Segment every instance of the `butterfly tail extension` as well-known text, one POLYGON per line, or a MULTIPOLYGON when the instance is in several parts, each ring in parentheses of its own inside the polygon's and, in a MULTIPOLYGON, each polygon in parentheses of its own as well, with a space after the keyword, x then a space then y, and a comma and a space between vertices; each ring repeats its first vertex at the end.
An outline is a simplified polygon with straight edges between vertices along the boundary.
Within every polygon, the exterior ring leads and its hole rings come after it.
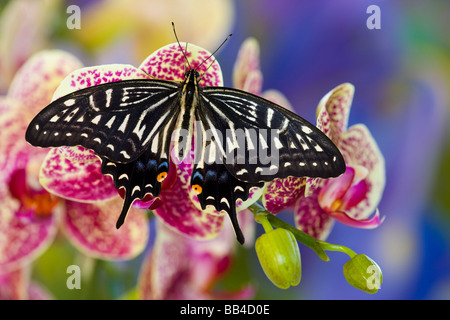
POLYGON ((253 187, 262 187, 264 183, 252 184, 240 181, 233 176, 229 172, 223 164, 211 163, 213 164, 203 164, 194 168, 191 179, 191 187, 197 194, 200 203, 203 210, 210 204, 218 211, 224 211, 228 214, 235 232, 238 242, 242 244, 246 241, 238 222, 236 208, 236 201, 240 200, 245 201, 249 198, 249 190, 253 187))
POLYGON ((238 218, 237 220, 236 206, 231 205, 230 210, 227 212, 229 216, 233 227, 235 232, 237 241, 241 244, 244 244, 245 240, 245 238, 239 225, 238 218))
POLYGON ((167 159, 155 158, 151 152, 147 151, 135 161, 127 164, 113 162, 105 158, 101 158, 102 162, 101 173, 112 176, 116 190, 124 189, 125 191, 123 208, 116 225, 117 229, 122 225, 131 206, 135 200, 142 200, 148 195, 155 197, 159 196, 161 189, 161 181, 167 176, 169 168, 169 164, 167 159))
POLYGON ((125 221, 127 215, 131 207, 131 206, 135 199, 130 196, 130 192, 128 191, 126 191, 126 193, 124 201, 122 210, 116 223, 116 229, 118 229, 122 226, 125 221))

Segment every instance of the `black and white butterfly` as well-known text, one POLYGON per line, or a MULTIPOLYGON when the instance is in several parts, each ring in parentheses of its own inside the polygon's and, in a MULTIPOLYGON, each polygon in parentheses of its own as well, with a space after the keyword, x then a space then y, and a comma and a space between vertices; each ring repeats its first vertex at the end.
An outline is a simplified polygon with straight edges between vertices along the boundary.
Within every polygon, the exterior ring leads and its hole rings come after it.
POLYGON ((198 69, 188 69, 181 83, 154 79, 118 81, 90 87, 73 92, 54 101, 41 111, 31 122, 26 133, 26 140, 33 145, 41 147, 82 146, 93 151, 102 161, 101 172, 112 176, 116 189, 125 188, 124 206, 117 222, 117 229, 121 226, 133 202, 149 194, 156 197, 161 193, 161 181, 168 175, 171 148, 175 149, 176 156, 183 160, 191 146, 194 123, 196 140, 195 160, 190 183, 203 209, 209 204, 219 211, 225 211, 230 217, 239 242, 243 244, 244 238, 238 224, 236 214, 236 203, 238 199, 247 200, 251 187, 262 187, 264 183, 278 178, 295 177, 317 177, 326 178, 338 176, 345 171, 345 162, 339 150, 325 134, 308 122, 294 113, 272 102, 255 95, 236 89, 221 87, 200 87, 198 69))

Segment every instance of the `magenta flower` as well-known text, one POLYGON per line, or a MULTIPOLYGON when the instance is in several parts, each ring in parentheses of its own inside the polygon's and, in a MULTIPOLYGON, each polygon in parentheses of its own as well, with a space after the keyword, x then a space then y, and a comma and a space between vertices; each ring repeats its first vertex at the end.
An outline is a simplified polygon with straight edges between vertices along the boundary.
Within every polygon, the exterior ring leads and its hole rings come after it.
MULTIPOLYGON (((233 250, 235 243, 235 234, 231 224, 226 224, 214 240, 206 241, 199 241, 183 236, 179 232, 175 232, 164 223, 159 223, 157 237, 154 246, 147 256, 142 266, 138 282, 138 293, 140 298, 153 300, 164 299, 246 299, 252 298, 254 291, 251 286, 245 286, 235 291, 216 290, 215 286, 226 273, 233 262, 233 250)), ((239 223, 246 238, 251 238, 254 231, 253 215, 249 214, 240 214, 239 223)))
POLYGON ((359 124, 347 128, 349 114, 354 91, 354 87, 350 84, 346 83, 335 88, 322 98, 317 109, 317 126, 330 137, 342 153, 347 164, 347 171, 342 175, 334 179, 304 178, 293 178, 274 180, 267 188, 263 197, 263 201, 267 210, 273 213, 277 213, 286 208, 295 206, 295 221, 298 228, 317 238, 325 239, 331 229, 334 219, 351 227, 368 228, 374 228, 383 222, 376 208, 381 198, 385 183, 385 172, 384 159, 375 141, 366 126, 359 124), (374 217, 369 218, 375 212, 374 217))
MULTIPOLYGON (((148 229, 145 216, 136 214, 129 226, 119 232, 112 232, 114 224, 108 217, 111 206, 116 206, 119 199, 100 204, 96 203, 88 204, 64 200, 49 193, 40 185, 38 177, 40 166, 49 150, 31 147, 25 141, 25 131, 33 116, 44 106, 48 104, 56 87, 68 73, 81 67, 80 62, 69 54, 59 51, 44 51, 31 57, 17 73, 11 84, 7 96, 0 97, 0 130, 2 134, 2 142, 0 146, 0 198, 3 204, 0 214, 0 274, 2 274, 2 283, 10 284, 10 290, 5 287, 5 292, 17 292, 28 293, 26 288, 13 289, 15 285, 25 285, 27 281, 18 282, 13 279, 24 279, 16 276, 50 245, 60 227, 70 241, 82 251, 95 257, 109 259, 122 259, 131 258, 142 251, 147 241, 148 229)), ((13 298, 26 298, 26 296, 13 295, 13 298)))

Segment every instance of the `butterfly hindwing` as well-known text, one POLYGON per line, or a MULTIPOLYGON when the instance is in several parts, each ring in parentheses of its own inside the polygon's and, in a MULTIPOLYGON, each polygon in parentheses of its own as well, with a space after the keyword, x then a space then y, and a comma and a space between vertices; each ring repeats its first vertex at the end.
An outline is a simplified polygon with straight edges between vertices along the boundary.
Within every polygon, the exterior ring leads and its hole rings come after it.
POLYGON ((249 196, 249 192, 252 187, 262 187, 264 183, 249 183, 238 180, 234 176, 230 174, 226 167, 222 164, 215 163, 207 164, 201 163, 194 166, 191 178, 191 186, 198 194, 199 201, 203 210, 210 204, 218 211, 225 211, 229 216, 235 231, 237 239, 241 244, 244 243, 244 237, 238 223, 236 212, 236 200, 246 201, 249 196))
POLYGON ((171 119, 178 116, 176 105, 179 99, 178 85, 171 82, 159 80, 124 80, 126 81, 113 82, 87 88, 76 91, 58 99, 42 110, 31 122, 26 133, 26 140, 35 146, 46 147, 71 146, 79 145, 92 150, 100 156, 110 159, 111 161, 127 163, 136 159, 149 147, 157 135, 171 119))
POLYGON ((167 175, 169 171, 169 163, 168 159, 161 159, 152 155, 149 151, 145 151, 139 158, 132 162, 128 163, 115 163, 105 158, 101 158, 102 162, 101 171, 104 174, 111 175, 117 190, 124 189, 124 204, 120 215, 116 225, 118 229, 122 225, 129 210, 134 201, 138 199, 143 200, 147 194, 155 197, 159 196, 161 189, 161 182, 167 175))
POLYGON ((199 105, 200 113, 204 115, 202 122, 209 122, 209 127, 218 132, 225 150, 224 164, 230 172, 240 180, 251 182, 270 181, 276 178, 285 178, 289 176, 302 177, 320 177, 325 178, 339 176, 345 169, 345 161, 337 148, 326 135, 307 121, 292 112, 265 99, 236 89, 209 87, 203 89, 199 105))

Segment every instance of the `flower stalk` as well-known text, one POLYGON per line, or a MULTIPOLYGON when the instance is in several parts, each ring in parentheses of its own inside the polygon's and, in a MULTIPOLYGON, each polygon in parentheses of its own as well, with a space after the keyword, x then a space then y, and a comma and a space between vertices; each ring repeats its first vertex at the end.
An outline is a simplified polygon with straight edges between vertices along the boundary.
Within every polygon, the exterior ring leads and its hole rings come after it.
MULTIPOLYGON (((255 220, 263 225, 266 235, 271 234, 268 232, 273 232, 273 227, 278 228, 275 230, 284 230, 292 234, 295 239, 313 250, 322 260, 326 261, 330 260, 325 251, 337 251, 347 254, 350 258, 344 266, 344 275, 348 283, 354 287, 368 293, 373 293, 377 292, 382 281, 382 275, 381 270, 375 262, 364 254, 358 254, 351 249, 342 245, 332 244, 325 241, 319 240, 296 228, 287 223, 276 216, 268 212, 263 206, 258 203, 254 203, 249 208, 254 215, 255 220)), ((268 278, 277 285, 272 279, 273 277, 268 278)))

